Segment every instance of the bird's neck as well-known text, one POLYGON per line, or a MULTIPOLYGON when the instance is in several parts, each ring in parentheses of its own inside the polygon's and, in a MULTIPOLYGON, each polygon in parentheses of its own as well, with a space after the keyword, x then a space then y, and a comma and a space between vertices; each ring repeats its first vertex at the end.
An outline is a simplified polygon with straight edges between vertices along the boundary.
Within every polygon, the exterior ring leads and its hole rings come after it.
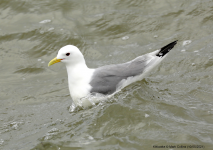
POLYGON ((88 72, 90 70, 85 63, 77 63, 79 64, 69 65, 66 66, 67 70, 68 78, 69 80, 73 80, 74 83, 75 79, 77 81, 76 79, 84 77, 86 72, 88 72))

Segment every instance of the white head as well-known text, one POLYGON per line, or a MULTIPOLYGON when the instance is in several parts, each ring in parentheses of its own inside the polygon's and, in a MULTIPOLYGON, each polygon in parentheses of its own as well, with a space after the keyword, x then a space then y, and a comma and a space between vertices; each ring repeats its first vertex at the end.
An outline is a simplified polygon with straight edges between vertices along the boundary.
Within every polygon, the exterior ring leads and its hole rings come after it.
POLYGON ((83 64, 81 63, 85 64, 84 56, 83 55, 77 47, 72 45, 68 45, 63 47, 58 51, 57 57, 53 59, 49 62, 48 66, 52 65, 58 62, 62 62, 66 64, 66 66, 68 65, 72 65, 83 64))

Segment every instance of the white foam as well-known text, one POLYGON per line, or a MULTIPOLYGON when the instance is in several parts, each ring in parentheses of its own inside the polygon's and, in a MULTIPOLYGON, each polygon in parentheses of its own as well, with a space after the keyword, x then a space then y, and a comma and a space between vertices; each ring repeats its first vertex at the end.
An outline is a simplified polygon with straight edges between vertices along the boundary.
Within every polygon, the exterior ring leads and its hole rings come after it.
POLYGON ((41 34, 45 33, 43 32, 45 31, 40 31, 41 34))
POLYGON ((145 118, 148 118, 150 116, 147 114, 145 114, 145 118))
POLYGON ((187 41, 183 41, 183 46, 190 44, 192 41, 190 40, 185 40, 187 41))
POLYGON ((47 20, 49 19, 45 20, 44 20, 38 23, 42 23, 42 24, 51 22, 51 20, 47 20))
POLYGON ((49 28, 48 31, 54 30, 53 26, 52 28, 49 28))
POLYGON ((85 97, 81 98, 77 105, 82 107, 85 108, 92 105, 94 106, 96 104, 102 101, 107 100, 107 99, 109 95, 104 95, 99 93, 95 93, 95 95, 90 95, 90 94, 85 97))
POLYGON ((4 142, 4 140, 2 139, 0 139, 0 144, 1 146, 4 142))
POLYGON ((91 136, 89 136, 87 137, 91 140, 95 139, 91 136))
POLYGON ((74 112, 76 107, 75 103, 72 103, 72 104, 69 109, 69 112, 74 112))
POLYGON ((129 38, 129 36, 126 36, 122 37, 122 40, 128 40, 129 38))

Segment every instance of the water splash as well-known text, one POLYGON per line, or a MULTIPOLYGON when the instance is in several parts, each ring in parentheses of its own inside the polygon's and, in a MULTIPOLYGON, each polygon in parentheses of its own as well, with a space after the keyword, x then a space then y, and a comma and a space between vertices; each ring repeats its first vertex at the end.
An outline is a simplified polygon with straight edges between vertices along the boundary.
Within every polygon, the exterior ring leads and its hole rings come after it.
POLYGON ((69 107, 69 112, 74 112, 76 108, 76 107, 75 103, 71 103, 73 104, 69 107))

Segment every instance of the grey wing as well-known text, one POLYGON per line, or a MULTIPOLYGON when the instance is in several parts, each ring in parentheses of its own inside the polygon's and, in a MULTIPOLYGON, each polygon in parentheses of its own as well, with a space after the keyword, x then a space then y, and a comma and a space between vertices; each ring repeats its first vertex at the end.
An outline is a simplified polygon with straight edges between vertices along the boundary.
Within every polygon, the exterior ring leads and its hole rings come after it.
POLYGON ((127 78, 132 76, 136 76, 142 73, 144 73, 143 72, 151 58, 149 55, 142 55, 144 56, 140 56, 133 60, 129 62, 121 64, 104 66, 96 69, 94 73, 90 82, 90 84, 92 87, 91 91, 89 92, 94 93, 110 94, 114 92, 115 92, 117 86, 120 81, 127 78))

